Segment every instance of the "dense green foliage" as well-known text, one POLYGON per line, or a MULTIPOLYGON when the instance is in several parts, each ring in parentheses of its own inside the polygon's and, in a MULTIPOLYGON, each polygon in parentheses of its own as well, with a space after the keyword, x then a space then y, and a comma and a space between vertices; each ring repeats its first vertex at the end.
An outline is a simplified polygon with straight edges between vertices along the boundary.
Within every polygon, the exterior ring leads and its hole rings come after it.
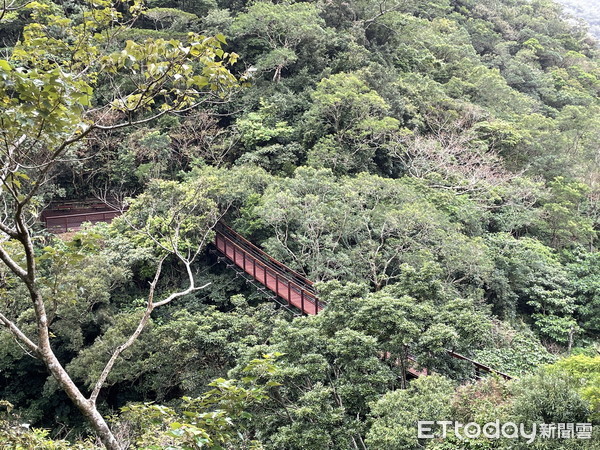
MULTIPOLYGON (((499 440, 417 439, 416 420, 600 423, 600 257, 597 250, 600 225, 600 49, 582 24, 566 20, 560 6, 550 0, 307 1, 149 0, 143 4, 46 0, 26 4, 15 1, 0 14, 3 54, 0 64, 0 108, 2 225, 27 197, 27 228, 49 201, 101 196, 128 204, 123 217, 58 238, 36 223, 30 227, 37 268, 36 285, 46 305, 51 342, 58 359, 83 392, 92 392, 110 357, 133 333, 148 307, 148 291, 162 298, 185 289, 190 277, 199 287, 150 312, 140 337, 119 356, 102 386, 97 404, 122 444, 143 448, 397 449, 596 448, 599 440, 560 440, 533 444, 499 440), (225 267, 208 249, 214 224, 220 217, 276 258, 314 281, 327 308, 316 317, 294 317, 225 267), (519 378, 509 382, 491 377, 473 382, 472 366, 447 356, 449 348, 519 378), (425 369, 432 375, 405 382, 410 368, 425 369)), ((23 448, 92 448, 99 445, 93 431, 39 359, 33 358, 4 326, 0 330, 0 420, 0 446, 23 448)), ((0 313, 31 337, 36 333, 36 313, 29 299, 31 290, 10 268, 0 264, 0 313)), ((17 264, 30 264, 9 227, 0 229, 1 250, 17 264)))

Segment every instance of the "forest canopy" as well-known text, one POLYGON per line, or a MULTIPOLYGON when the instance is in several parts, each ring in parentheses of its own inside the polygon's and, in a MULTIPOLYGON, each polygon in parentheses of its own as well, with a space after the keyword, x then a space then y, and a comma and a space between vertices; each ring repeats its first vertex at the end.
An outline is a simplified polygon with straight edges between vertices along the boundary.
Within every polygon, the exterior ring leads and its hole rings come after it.
POLYGON ((600 420, 600 258, 597 245, 600 226, 600 53, 593 20, 588 27, 552 0, 434 0, 332 1, 158 0, 114 2, 107 0, 12 0, 0 5, 0 394, 0 446, 8 448, 414 449, 595 448, 599 431, 582 438, 539 440, 530 445, 523 440, 418 438, 416 420, 505 423, 598 425, 600 420), (313 282, 325 309, 312 317, 278 306, 264 289, 235 274, 212 244, 218 221, 224 222, 274 258, 313 282), (51 233, 40 220, 42 212, 63 202, 99 199, 119 211, 119 218, 60 235, 51 233), (468 362, 450 357, 453 351, 505 374, 508 379, 476 372, 468 362))

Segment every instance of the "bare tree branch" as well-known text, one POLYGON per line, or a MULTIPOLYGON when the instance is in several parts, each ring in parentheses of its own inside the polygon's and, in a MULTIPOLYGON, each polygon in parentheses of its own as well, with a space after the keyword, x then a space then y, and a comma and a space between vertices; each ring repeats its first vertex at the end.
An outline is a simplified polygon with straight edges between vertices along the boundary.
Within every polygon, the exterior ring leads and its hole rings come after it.
POLYGON ((24 269, 13 260, 3 247, 0 246, 0 258, 9 268, 13 273, 21 279, 24 280, 27 278, 27 271, 24 269))
POLYGON ((166 257, 163 257, 159 262, 154 279, 150 285, 146 308, 141 318, 135 331, 129 337, 126 342, 116 348, 97 380, 89 399, 92 404, 95 405, 99 394, 107 378, 119 357, 123 352, 134 344, 146 326, 154 309, 167 304, 176 299, 205 288, 211 284, 209 283, 199 287, 196 287, 190 264, 184 261, 189 279, 189 286, 185 290, 173 293, 163 300, 158 302, 154 302, 154 297, 156 289, 161 273, 163 264, 166 257))
POLYGON ((37 355, 39 351, 38 346, 32 341, 11 321, 4 315, 0 312, 0 322, 14 335, 16 339, 24 344, 33 354, 37 355))

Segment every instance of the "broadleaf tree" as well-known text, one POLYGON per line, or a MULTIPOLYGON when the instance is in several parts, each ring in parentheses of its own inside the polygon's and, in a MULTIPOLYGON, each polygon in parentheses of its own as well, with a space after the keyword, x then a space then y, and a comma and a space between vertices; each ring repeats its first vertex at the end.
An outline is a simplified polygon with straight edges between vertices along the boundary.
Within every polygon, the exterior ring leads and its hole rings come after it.
MULTIPOLYGON (((139 336, 155 308, 198 289, 190 268, 199 249, 179 248, 180 238, 185 232, 185 218, 168 216, 184 226, 170 234, 169 246, 155 238, 158 267, 149 289, 146 308, 130 337, 114 350, 88 396, 76 385, 53 349, 47 305, 52 299, 44 297, 32 227, 48 185, 59 162, 74 158, 76 148, 96 132, 123 128, 146 123, 170 113, 183 113, 209 101, 225 101, 229 91, 239 83, 226 66, 235 62, 237 55, 222 50, 225 39, 221 34, 212 38, 189 32, 187 42, 157 38, 141 42, 123 41, 120 36, 144 9, 139 1, 117 5, 105 0, 90 0, 78 15, 67 14, 60 6, 49 2, 34 2, 20 6, 29 10, 31 21, 24 29, 19 40, 5 59, 0 60, 0 200, 2 207, 0 222, 0 258, 9 276, 26 287, 33 311, 30 323, 14 316, 0 303, 0 322, 29 353, 40 360, 74 404, 85 417, 108 449, 122 448, 97 406, 98 395, 116 360, 139 336), (169 255, 185 266, 189 283, 186 288, 162 295, 158 288, 162 262, 169 255), (111 89, 97 90, 101 86, 111 89)), ((206 227, 196 245, 203 246, 218 215, 215 202, 201 200, 206 190, 199 189, 189 212, 200 214, 206 227)), ((11 3, 0 16, 0 20, 7 17, 11 3)))

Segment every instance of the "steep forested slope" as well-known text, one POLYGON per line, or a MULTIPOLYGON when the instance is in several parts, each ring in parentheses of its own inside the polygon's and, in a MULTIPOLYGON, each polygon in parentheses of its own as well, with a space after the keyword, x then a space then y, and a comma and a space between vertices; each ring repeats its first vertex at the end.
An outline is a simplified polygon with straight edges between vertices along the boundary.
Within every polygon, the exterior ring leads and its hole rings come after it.
MULTIPOLYGON (((16 324, 32 337, 40 322, 29 300, 35 284, 49 312, 49 340, 68 373, 82 390, 93 392, 107 362, 143 319, 145 328, 134 345, 124 351, 97 390, 99 409, 106 415, 132 402, 156 401, 166 406, 130 406, 110 425, 120 442, 140 447, 176 445, 300 449, 518 448, 522 444, 482 438, 467 444, 453 437, 444 441, 417 439, 414 419, 433 420, 597 423, 599 415, 600 257, 597 250, 600 219, 600 49, 584 27, 564 19, 562 7, 550 0, 476 0, 277 2, 148 0, 144 7, 100 2, 39 2, 4 12, 0 20, 6 59, 0 62, 0 105, 3 109, 3 175, 2 260, 38 267, 35 282, 8 264, 0 269, 0 310, 3 325, 16 324), (328 309, 317 317, 293 318, 205 252, 213 222, 220 217, 276 258, 315 281, 328 309), (92 196, 127 202, 128 211, 111 225, 100 224, 61 241, 31 222, 48 201, 92 196), (518 378, 512 382, 490 379, 471 383, 471 367, 448 357, 446 349, 457 350, 518 378), (436 373, 405 385, 401 377, 408 363, 436 373), (186 294, 154 310, 153 299, 180 290, 186 294), (205 386, 219 376, 241 381, 217 381, 213 392, 205 386), (47 151, 72 139, 62 154, 47 151), (22 162, 15 156, 26 141, 22 162)), ((74 440, 90 431, 40 361, 26 354, 6 327, 0 330, 0 400, 9 401, 23 420, 52 429, 53 436, 74 440)), ((20 430, 13 418, 0 417, 0 441, 40 445, 45 437, 20 430)), ((591 448, 588 440, 537 441, 533 448, 591 448)))

